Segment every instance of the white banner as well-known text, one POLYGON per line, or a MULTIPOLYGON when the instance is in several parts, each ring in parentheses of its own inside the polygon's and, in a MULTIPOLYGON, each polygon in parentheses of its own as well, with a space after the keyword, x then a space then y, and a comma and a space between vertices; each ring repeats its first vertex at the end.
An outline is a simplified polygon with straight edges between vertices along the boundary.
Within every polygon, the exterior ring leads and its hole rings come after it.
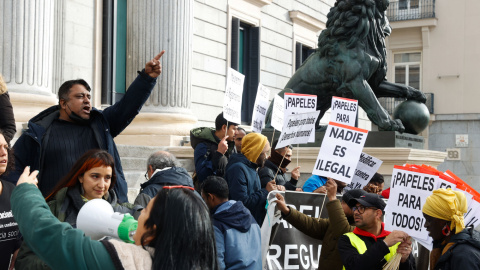
POLYGON ((276 95, 275 94, 273 107, 272 111, 272 115, 271 124, 273 128, 277 130, 282 131, 284 123, 284 100, 280 96, 276 95))
POLYGON ((346 183, 347 184, 351 183, 357 164, 368 134, 368 130, 365 130, 336 123, 330 122, 327 128, 312 174, 335 179, 346 183))
MULTIPOLYGON (((284 96, 285 109, 284 114, 284 119, 287 119, 288 115, 294 114, 314 112, 316 111, 317 99, 316 95, 299 94, 291 93, 285 93, 284 96)), ((315 132, 312 132, 308 142, 315 142, 315 132)))
POLYGON ((378 170, 383 162, 383 161, 379 159, 362 152, 356 169, 351 183, 345 187, 346 190, 353 189, 363 189, 369 182, 373 176, 378 170))
POLYGON ((266 87, 259 83, 257 91, 257 94, 254 106, 252 117, 252 128, 253 132, 260 133, 265 126, 265 119, 267 110, 269 105, 268 100, 269 100, 270 90, 266 87))
POLYGON ((423 206, 427 198, 438 185, 438 176, 425 173, 418 172, 413 169, 410 169, 399 166, 394 166, 392 177, 390 195, 388 204, 386 208, 385 225, 385 229, 390 231, 395 230, 399 230, 404 231, 416 239, 430 243, 431 239, 428 235, 427 231, 424 227, 425 220, 422 211, 423 206))
POLYGON ((358 107, 358 101, 356 100, 334 96, 332 99, 331 110, 331 122, 334 122, 350 126, 355 126, 356 119, 358 107))
POLYGON ((226 120, 234 123, 241 124, 241 110, 244 80, 245 76, 237 71, 231 68, 228 69, 224 100, 223 113, 226 120))
POLYGON ((295 144, 304 144, 308 143, 310 138, 311 134, 315 132, 315 124, 320 112, 319 110, 315 112, 296 114, 290 115, 286 118, 285 125, 280 136, 276 147, 277 149, 282 148, 288 145, 295 144))

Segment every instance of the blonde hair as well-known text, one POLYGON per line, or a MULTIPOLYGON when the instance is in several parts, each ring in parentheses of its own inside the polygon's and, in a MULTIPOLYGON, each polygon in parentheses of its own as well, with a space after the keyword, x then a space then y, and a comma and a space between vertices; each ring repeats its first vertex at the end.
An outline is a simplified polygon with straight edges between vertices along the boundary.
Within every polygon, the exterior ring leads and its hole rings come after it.
POLYGON ((7 93, 7 87, 2 75, 0 73, 0 95, 5 93, 6 91, 7 93))

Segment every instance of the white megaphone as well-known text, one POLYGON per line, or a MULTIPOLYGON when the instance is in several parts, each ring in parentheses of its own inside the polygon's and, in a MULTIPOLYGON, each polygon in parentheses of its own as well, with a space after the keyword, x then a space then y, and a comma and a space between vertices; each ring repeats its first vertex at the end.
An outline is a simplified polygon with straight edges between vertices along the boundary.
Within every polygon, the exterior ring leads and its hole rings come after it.
POLYGON ((110 204, 106 201, 102 199, 93 199, 84 204, 84 205, 80 210, 77 217, 77 228, 82 230, 85 234, 95 240, 98 240, 105 236, 110 236, 124 241, 128 243, 134 243, 133 236, 137 229, 138 222, 129 214, 123 214, 115 212, 110 204))

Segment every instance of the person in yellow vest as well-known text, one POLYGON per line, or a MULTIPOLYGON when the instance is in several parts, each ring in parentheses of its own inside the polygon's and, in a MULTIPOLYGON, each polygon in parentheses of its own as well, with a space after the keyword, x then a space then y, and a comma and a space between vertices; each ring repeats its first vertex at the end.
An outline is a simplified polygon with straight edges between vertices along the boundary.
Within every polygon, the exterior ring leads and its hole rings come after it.
POLYGON ((415 259, 411 254, 411 241, 409 235, 402 231, 395 231, 390 232, 385 230, 382 220, 386 203, 376 194, 369 193, 361 196, 348 202, 353 211, 355 224, 356 228, 352 232, 342 235, 338 241, 338 248, 345 270, 382 270, 383 266, 398 253, 402 255, 399 270, 415 270, 415 259))

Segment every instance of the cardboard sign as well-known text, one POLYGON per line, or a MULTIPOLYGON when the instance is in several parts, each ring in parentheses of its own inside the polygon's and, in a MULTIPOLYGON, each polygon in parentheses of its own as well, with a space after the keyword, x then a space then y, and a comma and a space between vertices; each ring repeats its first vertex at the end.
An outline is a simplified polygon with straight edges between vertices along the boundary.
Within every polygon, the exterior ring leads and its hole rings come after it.
POLYGON ((334 96, 332 99, 331 110, 331 122, 334 122, 350 126, 355 126, 356 119, 357 115, 358 105, 358 101, 356 100, 334 96))
POLYGON ((265 126, 265 119, 267 111, 269 105, 268 101, 270 93, 270 90, 266 87, 261 84, 258 85, 256 100, 255 101, 252 117, 252 128, 253 132, 260 133, 265 126))
POLYGON ((223 113, 224 117, 227 121, 239 124, 241 123, 241 110, 244 80, 245 76, 237 71, 229 67, 227 75, 226 87, 224 99, 223 113))
POLYGON ((284 99, 277 95, 275 95, 274 100, 271 123, 272 127, 277 130, 282 131, 284 123, 284 99))
POLYGON ((303 144, 308 143, 311 136, 311 134, 315 132, 315 124, 320 112, 319 110, 315 112, 289 115, 286 119, 282 132, 280 136, 277 144, 276 149, 282 148, 288 145, 295 144, 303 144))
MULTIPOLYGON (((290 93, 285 93, 284 96, 285 109, 284 112, 284 118, 286 120, 289 115, 302 113, 315 112, 317 103, 317 96, 315 95, 300 94, 290 93)), ((308 142, 315 142, 315 132, 313 132, 310 137, 308 142)))
POLYGON ((399 230, 407 232, 414 238, 428 242, 428 233, 424 227, 425 220, 422 211, 423 206, 427 198, 438 185, 438 176, 419 172, 413 169, 398 166, 394 166, 392 178, 389 202, 386 209, 385 224, 385 229, 390 231, 395 230, 399 230))
POLYGON ((346 190, 353 189, 363 189, 369 182, 373 176, 378 170, 383 162, 383 161, 367 154, 362 152, 356 169, 351 183, 345 187, 346 190))
POLYGON ((352 180, 361 154, 368 134, 367 130, 352 127, 336 123, 330 122, 325 134, 312 174, 331 178, 350 184, 352 180))

